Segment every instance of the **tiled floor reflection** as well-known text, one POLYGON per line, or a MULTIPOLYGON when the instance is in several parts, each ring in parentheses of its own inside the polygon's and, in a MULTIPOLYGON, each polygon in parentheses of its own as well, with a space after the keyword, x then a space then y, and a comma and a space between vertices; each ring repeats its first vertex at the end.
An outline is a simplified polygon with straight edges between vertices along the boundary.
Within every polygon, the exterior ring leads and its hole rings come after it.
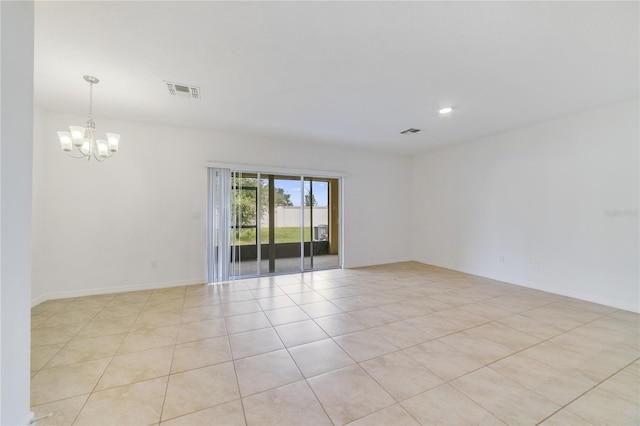
POLYGON ((494 424, 503 425, 640 424, 640 315, 423 264, 409 262, 351 270, 334 270, 239 281, 211 286, 193 286, 49 301, 32 308, 32 371, 31 404, 37 417, 53 413, 37 425, 340 425, 494 424))

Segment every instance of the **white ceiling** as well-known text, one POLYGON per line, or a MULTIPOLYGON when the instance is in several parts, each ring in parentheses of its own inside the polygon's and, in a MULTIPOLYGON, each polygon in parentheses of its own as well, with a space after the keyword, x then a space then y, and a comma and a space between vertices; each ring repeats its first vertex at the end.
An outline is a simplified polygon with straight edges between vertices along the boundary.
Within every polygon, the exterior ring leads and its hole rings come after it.
POLYGON ((48 110, 87 114, 88 88, 81 75, 90 74, 102 79, 94 91, 94 116, 99 127, 101 117, 227 131, 305 142, 326 142, 409 154, 480 137, 638 96, 639 88, 639 2, 137 2, 90 2, 36 1, 35 40, 35 82, 36 104, 48 110), (200 86, 201 101, 171 97, 162 80, 200 86), (454 112, 444 117, 437 112, 442 106, 454 106, 454 112), (422 128, 422 133, 403 135, 398 133, 410 127, 422 128))

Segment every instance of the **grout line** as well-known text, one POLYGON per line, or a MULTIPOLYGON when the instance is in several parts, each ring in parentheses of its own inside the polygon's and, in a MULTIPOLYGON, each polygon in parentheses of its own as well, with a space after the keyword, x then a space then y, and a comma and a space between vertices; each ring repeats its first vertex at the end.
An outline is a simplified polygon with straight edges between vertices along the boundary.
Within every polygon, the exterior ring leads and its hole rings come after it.
POLYGON ((184 304, 186 296, 186 287, 182 298, 182 302, 180 310, 180 321, 178 324, 178 329, 176 333, 175 340, 173 345, 173 349, 171 357, 171 360, 167 374, 167 380, 161 406, 159 419, 157 420, 159 425, 162 421, 162 415, 163 415, 171 377, 172 373, 171 372, 174 360, 178 340, 182 323, 182 315, 184 311, 184 304))
MULTIPOLYGON (((271 321, 267 315, 264 309, 262 309, 262 305, 259 304, 261 311, 265 316, 271 325, 271 327, 274 331, 278 337, 280 341, 283 346, 284 350, 286 350, 289 357, 292 361, 296 367, 302 378, 300 381, 304 381, 309 389, 310 389, 316 400, 329 420, 333 423, 333 422, 327 411, 325 407, 320 400, 310 384, 307 377, 304 375, 295 359, 292 355, 289 349, 286 345, 282 338, 277 331, 275 325, 271 321)), ((300 309, 313 321, 315 325, 319 327, 308 314, 301 309, 299 304, 298 304, 286 294, 289 298, 294 304, 294 306, 300 309)), ((267 392, 271 390, 297 382, 298 381, 294 382, 272 388, 263 391, 258 393, 267 392)), ((293 324, 297 322, 307 321, 308 320, 303 320, 290 323, 280 324, 281 325, 293 324)), ((276 283, 274 283, 275 287, 279 288, 280 286, 276 283)), ((300 284, 303 285, 307 285, 301 281, 300 284)), ((287 307, 277 308, 275 309, 282 309, 287 307)), ((275 310, 274 308, 269 310, 275 310)), ((312 341, 307 343, 313 343, 312 341)), ((246 415, 245 417, 245 423, 246 421, 246 415)), ((235 368, 235 361, 234 366, 235 368)))
MULTIPOLYGON (((111 364, 119 349, 124 341, 128 336, 135 322, 140 315, 145 306, 143 306, 133 322, 126 336, 122 340, 110 358, 109 362, 104 369, 100 375, 100 376, 89 393, 87 398, 80 409, 77 413, 73 420, 71 424, 74 424, 77 420, 86 406, 87 403, 91 397, 94 393, 97 386, 100 382, 111 364)), ((114 296, 111 300, 112 301, 117 297, 115 293, 114 296)), ((84 325, 86 327, 93 319, 88 322, 84 325)), ((106 308, 106 304, 101 311, 101 312, 106 308)), ((83 327, 81 330, 85 328, 83 327)))
MULTIPOLYGON (((266 314, 264 309, 262 305, 258 302, 258 298, 256 298, 254 293, 250 290, 249 290, 257 304, 260 309, 260 313, 266 317, 268 322, 271 324, 271 328, 280 341, 282 345, 284 350, 286 350, 290 358, 293 362, 301 376, 304 378, 304 376, 300 370, 300 369, 291 355, 288 350, 282 339, 275 329, 275 327, 271 321, 266 314)), ((236 372, 236 382, 238 387, 238 391, 240 396, 240 400, 242 405, 245 424, 247 424, 246 413, 244 406, 244 400, 245 396, 243 396, 241 391, 239 382, 237 374, 236 364, 236 360, 233 356, 233 350, 232 353, 232 358, 234 369, 235 374, 236 372)), ((246 397, 269 391, 276 388, 288 385, 296 382, 292 382, 286 384, 267 389, 260 392, 255 393, 251 395, 247 395, 246 397)), ((263 355, 265 353, 261 353, 245 357, 238 359, 245 359, 254 356, 263 355)), ((283 349, 277 349, 273 351, 265 352, 266 353, 270 353, 282 350, 283 349)), ((279 287, 274 281, 274 287, 279 288, 279 287)), ((268 287, 272 287, 270 284, 268 287)), ((249 331, 255 331, 254 329, 249 331)), ((281 297, 279 296, 273 296, 276 297, 281 297)), ((289 298, 289 300, 294 301, 289 298)), ((269 328, 265 327, 264 329, 269 328)), ((262 328, 258 330, 262 330, 262 328)))
MULTIPOLYGON (((538 425, 542 423, 557 413, 565 409, 571 404, 579 399, 588 393, 597 388, 606 381, 610 379, 624 370, 640 359, 640 356, 634 360, 630 362, 625 366, 618 370, 599 382, 595 384, 591 387, 567 403, 536 424, 538 425)), ((577 414, 573 413, 577 416, 588 422, 590 421, 577 414)), ((609 394, 617 398, 617 397, 602 389, 601 391, 609 394)))
MULTIPOLYGON (((325 414, 328 420, 333 423, 333 421, 326 408, 309 382, 309 380, 302 371, 300 367, 291 353, 290 348, 285 345, 276 329, 276 333, 285 347, 290 358, 296 366, 309 390, 310 390, 317 402, 325 414)), ((302 310, 317 327, 320 327, 313 318, 312 318, 294 301, 297 307, 302 310)), ((317 341, 312 342, 307 343, 313 343, 317 341)), ((325 340, 324 338, 320 340, 325 340)), ((300 345, 296 345, 295 347, 300 345)), ((288 323, 291 324, 293 323, 288 323)), ((285 324, 280 324, 283 325, 285 324)), ((274 329, 275 331, 275 326, 274 329)))
POLYGON ((234 374, 236 382, 236 386, 238 391, 238 395, 242 410, 243 417, 245 425, 247 425, 246 411, 245 411, 243 398, 240 387, 236 365, 229 339, 227 334, 227 343, 229 346, 229 352, 231 355, 231 364, 234 370, 234 374))

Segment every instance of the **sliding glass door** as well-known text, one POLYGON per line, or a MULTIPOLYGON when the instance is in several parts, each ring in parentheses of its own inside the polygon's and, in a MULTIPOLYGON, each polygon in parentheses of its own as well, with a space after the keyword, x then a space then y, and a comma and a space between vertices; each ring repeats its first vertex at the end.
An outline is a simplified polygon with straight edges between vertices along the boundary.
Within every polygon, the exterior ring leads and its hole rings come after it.
POLYGON ((271 238, 269 242, 269 256, 270 266, 269 273, 278 273, 299 272, 301 268, 301 259, 303 235, 302 228, 303 224, 301 216, 302 212, 301 199, 302 181, 299 176, 276 176, 270 175, 269 179, 273 181, 273 188, 269 187, 273 194, 273 209, 271 228, 271 238))
POLYGON ((337 226, 338 222, 337 211, 338 198, 331 202, 332 180, 336 183, 334 190, 337 196, 337 181, 333 179, 328 179, 304 177, 304 232, 305 248, 303 265, 305 270, 335 268, 339 267, 339 261, 337 241, 337 226), (335 231, 335 236, 331 236, 332 227, 335 231), (334 214, 332 216, 332 210, 335 206, 334 214))
POLYGON ((230 228, 231 243, 230 276, 253 275, 257 273, 257 262, 243 262, 248 259, 252 260, 257 258, 259 215, 260 210, 259 187, 259 182, 256 174, 245 174, 241 172, 232 172, 231 220, 230 228))
MULTIPOLYGON (((307 176, 227 170, 229 182, 212 179, 210 170, 209 264, 224 270, 219 262, 227 262, 227 276, 222 273, 214 277, 213 273, 208 274, 210 282, 246 277, 296 272, 340 267, 339 214, 339 179, 307 176), (216 218, 226 218, 226 222, 222 223, 216 218), (222 188, 227 183, 228 195, 222 188), (223 212, 226 200, 228 213, 223 212), (228 253, 227 260, 222 259, 224 253, 228 253), (227 232, 220 231, 227 225, 227 232)), ((227 174, 216 170, 215 176, 227 174)))

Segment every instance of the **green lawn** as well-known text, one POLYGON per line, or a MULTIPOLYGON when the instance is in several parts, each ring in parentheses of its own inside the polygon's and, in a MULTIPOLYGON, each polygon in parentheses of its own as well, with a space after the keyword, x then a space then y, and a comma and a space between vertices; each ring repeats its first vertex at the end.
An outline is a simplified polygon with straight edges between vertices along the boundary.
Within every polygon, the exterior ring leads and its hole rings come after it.
MULTIPOLYGON (((281 228, 275 228, 275 243, 283 243, 300 242, 300 227, 283 227, 281 228)), ((236 233, 236 245, 253 245, 256 241, 256 229, 242 229, 236 233)), ((269 240, 269 232, 268 228, 263 228, 261 231, 261 244, 268 244, 269 240)), ((304 227, 304 241, 307 242, 311 240, 310 231, 310 227, 304 227)))

